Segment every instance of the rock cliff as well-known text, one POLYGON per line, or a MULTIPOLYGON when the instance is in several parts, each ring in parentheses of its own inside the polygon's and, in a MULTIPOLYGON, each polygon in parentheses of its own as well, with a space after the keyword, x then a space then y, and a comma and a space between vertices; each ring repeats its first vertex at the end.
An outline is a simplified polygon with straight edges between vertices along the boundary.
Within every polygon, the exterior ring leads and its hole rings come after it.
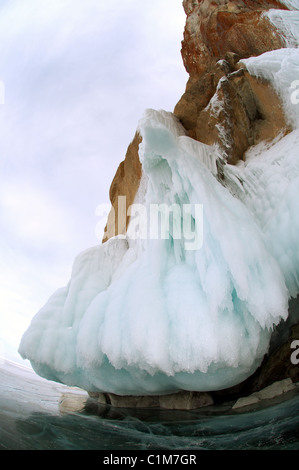
MULTIPOLYGON (((285 5, 275 0, 267 1, 239 0, 235 1, 219 0, 183 0, 183 6, 187 16, 181 52, 184 65, 189 75, 185 92, 175 107, 174 112, 186 130, 188 136, 207 144, 218 144, 227 162, 234 164, 242 159, 247 149, 265 139, 271 140, 280 132, 288 132, 288 127, 280 101, 275 91, 269 83, 250 76, 240 59, 256 56, 268 51, 285 47, 285 40, 264 14, 268 9, 288 9, 285 5)), ((125 233, 129 222, 129 217, 122 227, 118 227, 118 195, 127 197, 127 206, 133 203, 142 173, 138 153, 141 138, 138 131, 129 147, 124 161, 120 165, 110 188, 110 198, 113 209, 109 216, 103 242, 107 241, 112 235, 125 233)), ((218 174, 221 178, 221 167, 218 174)))
POLYGON ((260 0, 256 1, 248 0, 229 1, 225 0, 212 1, 208 0, 184 0, 183 5, 187 17, 182 46, 182 55, 185 67, 192 81, 197 79, 207 72, 215 72, 215 65, 229 53, 229 62, 232 63, 236 57, 243 58, 259 55, 264 52, 282 47, 285 42, 263 14, 267 10, 274 8, 287 9, 279 1, 266 1, 260 0))
POLYGON ((258 55, 271 50, 285 47, 284 39, 263 13, 270 8, 286 8, 276 1, 197 1, 185 0, 183 3, 187 18, 182 45, 182 55, 185 67, 190 76, 185 92, 174 111, 188 132, 189 136, 208 144, 218 142, 230 163, 235 163, 242 158, 248 147, 266 138, 272 139, 279 130, 285 128, 286 124, 278 99, 270 85, 259 82, 248 75, 242 65, 236 65, 239 60, 258 55))

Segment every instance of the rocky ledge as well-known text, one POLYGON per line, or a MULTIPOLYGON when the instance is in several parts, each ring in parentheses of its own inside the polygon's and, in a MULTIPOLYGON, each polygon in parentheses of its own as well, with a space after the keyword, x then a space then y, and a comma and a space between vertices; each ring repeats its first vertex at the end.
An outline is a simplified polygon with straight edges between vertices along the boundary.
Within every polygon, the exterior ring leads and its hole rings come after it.
MULTIPOLYGON (((96 401, 97 406, 110 406, 114 408, 149 409, 174 410, 196 410, 214 405, 213 393, 199 392, 192 392, 182 391, 175 394, 156 396, 120 396, 112 394, 102 393, 89 393, 90 398, 96 401)), ((256 392, 229 402, 222 402, 221 405, 225 405, 232 410, 242 410, 246 411, 250 408, 266 404, 271 404, 271 401, 278 398, 283 398, 287 394, 294 393, 298 393, 299 389, 299 382, 293 384, 292 379, 288 378, 276 382, 256 392)))

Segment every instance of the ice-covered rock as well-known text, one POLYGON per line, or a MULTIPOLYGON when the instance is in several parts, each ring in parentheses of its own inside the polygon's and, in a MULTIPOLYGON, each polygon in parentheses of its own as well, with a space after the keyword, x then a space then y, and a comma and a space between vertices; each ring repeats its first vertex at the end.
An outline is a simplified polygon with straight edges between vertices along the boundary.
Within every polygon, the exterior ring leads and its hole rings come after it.
MULTIPOLYGON (((297 11, 283 13, 280 2, 224 2, 184 2, 189 19, 188 28, 197 28, 193 9, 198 7, 206 26, 217 18, 225 27, 222 53, 213 52, 209 71, 204 72, 204 79, 192 76, 182 103, 189 105, 196 95, 195 109, 183 116, 178 105, 175 113, 147 110, 141 120, 125 161, 120 167, 111 188, 112 211, 109 217, 104 244, 85 251, 75 261, 69 284, 55 293, 32 321, 20 344, 20 355, 30 360, 35 370, 46 378, 81 387, 89 392, 108 393, 120 396, 154 396, 185 391, 217 391, 238 384, 250 376, 261 363, 268 350, 273 327, 288 317, 288 300, 299 293, 298 209, 299 165, 298 149, 299 137, 298 100, 296 82, 299 65, 298 49, 287 43, 297 37, 297 11), (217 98, 218 82, 245 65, 247 80, 251 85, 247 96, 243 93, 245 85, 238 75, 233 75, 240 83, 232 94, 242 103, 243 115, 252 113, 246 132, 248 138, 241 161, 235 166, 227 163, 227 157, 216 137, 204 142, 193 139, 192 128, 205 108, 211 120, 213 112, 225 118, 226 107, 217 98), (281 110, 272 116, 264 102, 264 123, 257 123, 262 107, 257 97, 263 88, 274 93, 281 110), (271 127, 270 140, 254 139, 253 130, 271 127), (276 28, 283 28, 291 24, 292 37, 281 39, 276 28), (117 206, 125 198, 127 211, 121 220, 117 206), (245 55, 229 47, 234 44, 248 49, 245 55), (283 125, 274 128, 278 115, 283 117, 283 125), (263 32, 254 45, 254 33, 263 32), (266 13, 270 3, 276 13, 266 13), (238 43, 244 31, 244 43, 238 43), (286 133, 284 123, 289 126, 286 133)), ((232 133, 230 138, 238 140, 241 135, 232 133)), ((242 120, 235 119, 237 127, 242 127, 242 120)), ((221 121, 213 123, 219 132, 221 121)))

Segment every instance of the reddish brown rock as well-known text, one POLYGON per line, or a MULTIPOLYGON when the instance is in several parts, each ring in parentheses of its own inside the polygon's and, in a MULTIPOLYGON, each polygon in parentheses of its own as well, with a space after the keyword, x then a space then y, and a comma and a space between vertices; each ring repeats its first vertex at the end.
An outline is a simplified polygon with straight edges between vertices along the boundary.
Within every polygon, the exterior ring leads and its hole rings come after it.
POLYGON ((280 131, 288 132, 286 122, 279 98, 269 83, 258 81, 244 71, 239 71, 238 60, 258 55, 271 50, 285 47, 285 41, 263 13, 271 8, 287 9, 279 2, 274 0, 267 2, 263 1, 185 0, 183 3, 187 17, 182 48, 182 55, 185 67, 190 75, 186 91, 176 106, 174 112, 185 128, 190 137, 208 144, 218 143, 229 163, 235 163, 242 158, 248 147, 266 139, 273 139, 280 131))
POLYGON ((101 394, 99 393, 89 393, 90 397, 96 399, 100 405, 110 405, 116 408, 156 408, 168 410, 192 410, 210 406, 214 404, 211 394, 204 392, 199 392, 179 391, 181 392, 166 395, 130 396, 121 396, 110 393, 101 394))
POLYGON ((228 163, 234 164, 243 158, 244 154, 249 147, 262 141, 273 140, 281 132, 288 132, 288 127, 280 100, 272 87, 267 82, 259 80, 253 77, 243 68, 222 78, 215 94, 207 107, 198 114, 195 129, 195 139, 207 144, 218 144, 228 163))
POLYGON ((118 197, 123 195, 126 199, 126 208, 133 204, 139 185, 142 173, 141 165, 138 152, 142 139, 140 135, 137 131, 134 137, 128 148, 125 159, 119 166, 112 182, 109 195, 112 206, 112 209, 108 216, 103 242, 116 235, 121 234, 125 234, 128 226, 129 218, 118 217, 118 197))
POLYGON ((182 55, 185 67, 192 78, 199 77, 205 72, 211 70, 217 61, 224 58, 227 52, 236 53, 241 59, 261 54, 270 50, 276 49, 286 46, 283 39, 262 13, 272 8, 288 9, 277 0, 266 1, 240 0, 229 1, 225 0, 184 0, 183 4, 187 17, 182 46, 182 55))

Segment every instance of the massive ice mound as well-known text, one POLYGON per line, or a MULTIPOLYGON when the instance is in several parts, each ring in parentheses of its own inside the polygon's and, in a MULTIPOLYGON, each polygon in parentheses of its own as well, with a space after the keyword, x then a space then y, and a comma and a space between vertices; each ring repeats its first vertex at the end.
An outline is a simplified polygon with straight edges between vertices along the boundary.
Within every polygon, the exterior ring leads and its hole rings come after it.
POLYGON ((260 160, 256 154, 247 166, 226 167, 227 188, 217 177, 218 149, 189 139, 172 113, 148 110, 140 121, 139 130, 143 138, 140 155, 143 171, 143 182, 136 207, 149 214, 152 207, 176 208, 176 214, 169 218, 164 236, 153 236, 152 227, 135 213, 126 237, 114 237, 104 244, 85 251, 75 261, 69 284, 56 292, 36 316, 22 339, 19 351, 22 356, 29 359, 37 373, 49 379, 80 387, 89 391, 101 391, 124 395, 145 395, 170 393, 180 390, 207 391, 223 389, 241 382, 255 371, 268 349, 272 328, 288 316, 288 297, 298 289, 276 239, 281 236, 293 263, 292 252, 298 251, 295 240, 290 244, 293 233, 278 224, 285 222, 292 225, 284 211, 291 208, 299 222, 294 210, 298 185, 291 185, 276 212, 275 193, 279 184, 281 166, 277 165, 278 156, 270 148, 268 158, 273 160, 271 178, 264 187, 266 208, 260 206, 258 189, 251 182, 250 175, 257 173, 260 160), (265 228, 262 215, 273 201, 274 202, 265 228), (184 229, 187 220, 188 230, 184 229))

